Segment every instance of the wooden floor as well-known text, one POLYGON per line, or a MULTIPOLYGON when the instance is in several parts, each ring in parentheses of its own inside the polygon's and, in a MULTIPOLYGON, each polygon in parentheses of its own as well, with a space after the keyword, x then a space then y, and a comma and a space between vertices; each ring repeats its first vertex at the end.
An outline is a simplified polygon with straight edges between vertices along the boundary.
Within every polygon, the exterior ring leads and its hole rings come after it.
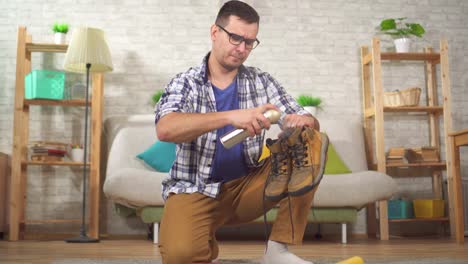
MULTIPOLYGON (((466 259, 468 264, 468 245, 458 245, 452 240, 447 238, 407 239, 392 239, 388 241, 382 241, 364 238, 351 238, 348 244, 344 245, 335 240, 305 241, 303 246, 291 246, 290 250, 302 257, 313 259, 318 258, 336 258, 345 259, 356 255, 361 256, 364 260, 384 258, 391 259, 455 257, 461 259, 466 259)), ((0 241, 0 263, 4 264, 11 263, 50 263, 55 260, 67 258, 121 259, 160 259, 157 245, 143 239, 124 240, 104 239, 100 243, 84 244, 69 244, 62 241, 22 241, 14 242, 0 241)), ((259 240, 250 241, 224 240, 220 242, 220 259, 258 259, 262 256, 264 249, 264 242, 259 240)))

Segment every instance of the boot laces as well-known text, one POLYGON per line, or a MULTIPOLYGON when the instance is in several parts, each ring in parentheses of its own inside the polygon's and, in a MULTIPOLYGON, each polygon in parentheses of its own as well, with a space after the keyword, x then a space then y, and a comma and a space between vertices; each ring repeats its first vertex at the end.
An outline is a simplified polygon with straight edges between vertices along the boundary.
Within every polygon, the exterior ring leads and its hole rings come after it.
POLYGON ((298 143, 290 147, 291 153, 291 155, 293 159, 293 163, 295 167, 301 167, 305 165, 308 165, 308 158, 307 160, 308 155, 307 151, 308 149, 307 144, 303 144, 302 142, 298 142, 298 143))
POLYGON ((286 174, 287 173, 288 163, 288 156, 286 152, 280 152, 272 155, 272 164, 271 171, 273 176, 277 176, 282 174, 286 174))

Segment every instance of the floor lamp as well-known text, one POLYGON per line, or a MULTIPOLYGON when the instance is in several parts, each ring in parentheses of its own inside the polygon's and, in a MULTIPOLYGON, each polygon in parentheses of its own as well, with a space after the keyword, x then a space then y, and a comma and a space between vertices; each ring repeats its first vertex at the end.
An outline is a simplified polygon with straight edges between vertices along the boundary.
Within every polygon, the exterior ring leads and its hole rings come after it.
POLYGON ((86 216, 86 191, 87 167, 88 127, 89 95, 89 76, 90 72, 103 72, 112 71, 113 67, 108 46, 106 42, 104 32, 99 29, 86 27, 82 27, 74 30, 72 37, 65 56, 64 67, 66 71, 81 73, 86 73, 85 116, 84 143, 83 173, 82 210, 82 218, 80 232, 80 236, 78 237, 67 239, 66 242, 75 243, 83 243, 98 242, 99 240, 87 236, 85 214, 86 216))

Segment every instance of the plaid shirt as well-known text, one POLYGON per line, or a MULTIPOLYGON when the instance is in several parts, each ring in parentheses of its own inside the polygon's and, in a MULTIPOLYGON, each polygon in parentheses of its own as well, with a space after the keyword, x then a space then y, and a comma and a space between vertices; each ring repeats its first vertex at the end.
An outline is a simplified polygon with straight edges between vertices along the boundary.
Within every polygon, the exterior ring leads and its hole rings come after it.
MULTIPOLYGON (((214 159, 217 136, 216 129, 200 136, 191 142, 177 144, 176 151, 176 159, 169 173, 170 177, 163 181, 163 200, 167 199, 170 193, 190 193, 199 192, 214 198, 219 194, 221 182, 212 182, 211 175, 211 164, 214 159)), ((179 74, 171 80, 155 109, 155 120, 156 124, 164 115, 174 112, 189 113, 203 113, 216 112, 216 102, 211 83, 207 77, 207 68, 208 54, 200 65, 179 74)), ((275 105, 284 113, 290 114, 294 113, 301 114, 307 113, 285 90, 276 80, 267 73, 252 67, 246 67, 242 65, 239 69, 237 77, 239 100, 239 109, 245 109, 254 108, 269 103, 275 105)), ((245 162, 249 168, 261 166, 258 161, 261 153, 265 132, 243 141, 245 162)), ((279 123, 282 124, 282 118, 279 123)))

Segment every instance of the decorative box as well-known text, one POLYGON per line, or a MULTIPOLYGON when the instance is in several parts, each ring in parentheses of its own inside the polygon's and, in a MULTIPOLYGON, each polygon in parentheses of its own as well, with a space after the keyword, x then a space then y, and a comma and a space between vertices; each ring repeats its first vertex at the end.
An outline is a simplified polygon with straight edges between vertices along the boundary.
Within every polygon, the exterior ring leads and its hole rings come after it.
POLYGON ((414 210, 415 214, 415 217, 420 218, 436 218, 443 217, 444 215, 444 200, 438 199, 419 199, 413 201, 414 210))
POLYGON ((389 200, 388 203, 388 218, 391 219, 403 219, 412 218, 414 217, 413 210, 413 206, 411 201, 403 200, 398 199, 400 200, 389 200))
POLYGON ((61 100, 63 99, 65 78, 65 73, 60 71, 38 70, 34 70, 29 73, 25 78, 25 99, 44 99, 61 100))

